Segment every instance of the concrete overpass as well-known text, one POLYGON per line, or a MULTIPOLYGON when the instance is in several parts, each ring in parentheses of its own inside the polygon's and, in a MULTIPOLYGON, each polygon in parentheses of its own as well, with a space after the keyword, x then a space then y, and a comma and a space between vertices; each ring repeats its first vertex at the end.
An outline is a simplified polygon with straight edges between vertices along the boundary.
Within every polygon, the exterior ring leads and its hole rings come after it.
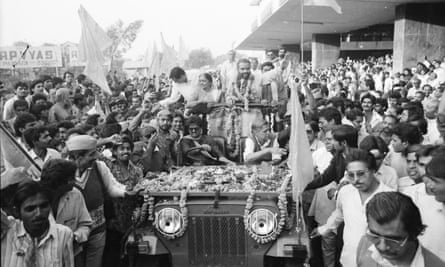
MULTIPOLYGON (((353 48, 355 46, 381 46, 392 48, 394 52, 394 68, 399 71, 403 67, 414 66, 417 61, 423 60, 425 55, 432 59, 445 56, 445 0, 336 0, 342 9, 342 14, 338 14, 331 7, 315 6, 304 6, 304 23, 303 42, 311 42, 312 54, 312 60, 315 67, 323 67, 333 63, 338 59, 341 47, 340 34, 345 33, 378 24, 394 24, 394 36, 392 42, 380 43, 375 45, 369 44, 342 44, 353 48)), ((256 5, 259 10, 251 25, 251 32, 237 45, 237 49, 252 50, 277 49, 281 47, 291 46, 298 47, 301 41, 300 32, 300 22, 301 0, 252 0, 250 5, 256 5)))

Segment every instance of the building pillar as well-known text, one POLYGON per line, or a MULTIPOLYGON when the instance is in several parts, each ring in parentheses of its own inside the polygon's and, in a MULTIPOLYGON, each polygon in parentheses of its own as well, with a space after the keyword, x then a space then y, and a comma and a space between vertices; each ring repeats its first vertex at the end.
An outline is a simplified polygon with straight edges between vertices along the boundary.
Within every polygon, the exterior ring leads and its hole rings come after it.
POLYGON ((445 3, 441 3, 428 3, 420 4, 416 3, 410 4, 403 4, 396 7, 396 13, 394 27, 394 33, 393 52, 394 60, 393 67, 395 71, 401 71, 405 68, 411 68, 416 66, 417 62, 424 62, 425 56, 430 60, 445 57, 445 17, 443 12, 445 9, 445 3))
POLYGON ((340 34, 312 34, 312 68, 314 69, 327 67, 331 65, 336 63, 340 55, 340 34))

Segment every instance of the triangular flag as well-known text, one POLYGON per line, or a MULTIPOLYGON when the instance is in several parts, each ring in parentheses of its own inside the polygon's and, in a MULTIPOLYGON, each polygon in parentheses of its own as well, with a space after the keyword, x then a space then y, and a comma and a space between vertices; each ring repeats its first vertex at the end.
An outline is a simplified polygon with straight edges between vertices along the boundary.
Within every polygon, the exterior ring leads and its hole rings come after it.
POLYGON ((40 167, 30 156, 25 148, 21 146, 3 124, 3 122, 0 122, 0 156, 1 160, 4 165, 6 170, 13 168, 23 167, 27 171, 32 169, 31 173, 36 173, 40 172, 40 167))
POLYGON ((105 71, 103 67, 105 61, 103 53, 112 43, 111 39, 107 35, 105 31, 101 28, 81 5, 79 11, 79 16, 81 21, 82 31, 79 47, 81 60, 87 63, 84 73, 86 75, 106 93, 110 95, 111 91, 106 80, 105 71))
POLYGON ((179 63, 180 66, 184 66, 186 61, 188 58, 189 52, 186 46, 182 37, 183 36, 180 36, 179 41, 178 53, 179 63))
POLYGON ((289 144, 290 152, 288 163, 292 174, 293 197, 296 202, 306 186, 313 178, 313 165, 309 143, 305 128, 305 124, 303 119, 301 107, 298 98, 298 93, 292 89, 290 102, 291 124, 291 132, 289 144))
POLYGON ((342 14, 342 9, 340 5, 338 4, 336 0, 304 0, 304 5, 309 6, 325 6, 330 7, 336 12, 339 14, 342 14))
POLYGON ((162 56, 161 65, 160 69, 161 73, 165 73, 169 74, 170 70, 174 67, 178 66, 179 65, 179 61, 177 56, 177 52, 173 49, 175 48, 169 46, 165 41, 162 33, 160 33, 161 37, 161 42, 162 56))

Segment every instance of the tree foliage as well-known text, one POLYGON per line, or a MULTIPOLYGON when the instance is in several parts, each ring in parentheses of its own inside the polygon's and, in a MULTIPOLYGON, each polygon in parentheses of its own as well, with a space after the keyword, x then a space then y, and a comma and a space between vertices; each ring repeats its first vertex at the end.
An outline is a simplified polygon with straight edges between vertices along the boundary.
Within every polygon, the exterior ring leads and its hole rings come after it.
POLYGON ((130 49, 132 44, 136 38, 143 24, 143 20, 137 20, 126 25, 124 24, 122 20, 119 20, 114 24, 107 28, 107 34, 110 38, 112 40, 112 44, 110 48, 106 51, 106 55, 112 58, 122 58, 123 53, 130 49))
POLYGON ((190 68, 199 68, 208 65, 213 65, 213 59, 211 51, 209 49, 201 48, 199 49, 195 49, 190 52, 188 58, 186 62, 186 66, 190 68))

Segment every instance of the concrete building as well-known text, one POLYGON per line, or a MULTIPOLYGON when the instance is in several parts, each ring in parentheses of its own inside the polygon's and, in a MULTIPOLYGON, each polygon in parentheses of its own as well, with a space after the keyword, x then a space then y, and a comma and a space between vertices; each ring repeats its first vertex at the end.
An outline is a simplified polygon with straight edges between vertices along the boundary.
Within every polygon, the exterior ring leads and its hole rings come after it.
POLYGON ((424 61, 425 55, 429 59, 443 58, 445 54, 445 0, 336 0, 342 10, 342 14, 337 13, 334 9, 324 6, 304 6, 303 23, 304 21, 303 41, 300 36, 301 16, 301 0, 252 0, 251 5, 257 6, 258 12, 251 25, 251 32, 237 45, 237 49, 246 50, 260 50, 286 48, 290 51, 300 53, 300 42, 304 41, 305 47, 304 59, 311 59, 315 68, 324 67, 336 62, 340 56, 360 57, 364 55, 381 55, 392 52, 394 56, 394 69, 399 72, 404 67, 414 67, 418 61, 424 61))

